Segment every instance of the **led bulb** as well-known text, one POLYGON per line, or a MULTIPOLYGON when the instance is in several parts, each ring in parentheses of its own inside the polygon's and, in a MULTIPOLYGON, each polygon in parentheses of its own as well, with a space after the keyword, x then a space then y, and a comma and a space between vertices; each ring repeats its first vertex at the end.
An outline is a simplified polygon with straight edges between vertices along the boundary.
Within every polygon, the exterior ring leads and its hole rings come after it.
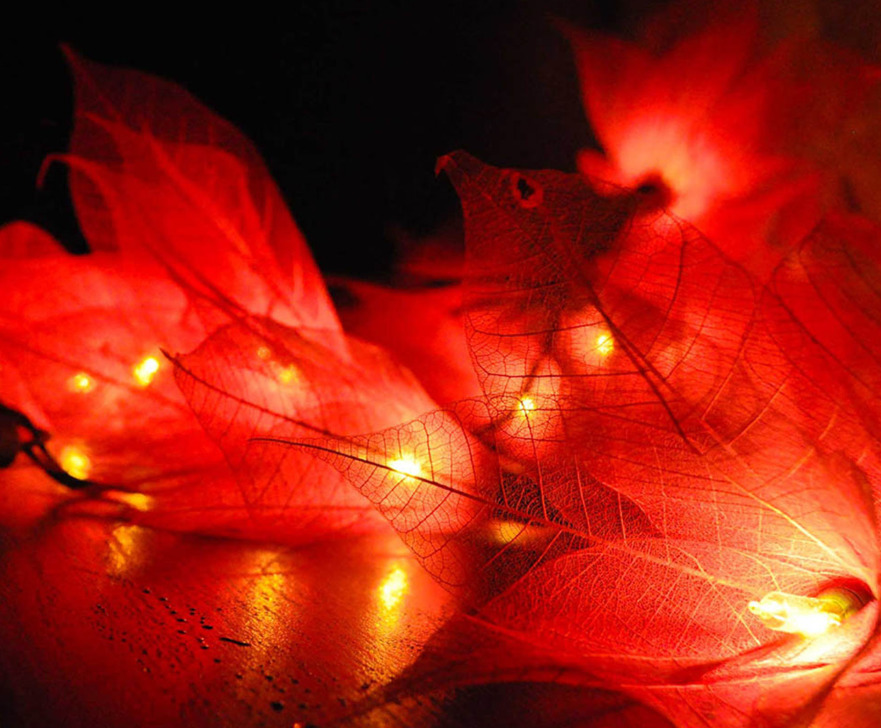
POLYGON ((530 411, 534 411, 536 406, 533 399, 529 397, 521 397, 518 402, 518 409, 524 414, 530 411))
POLYGON ((92 466, 91 460, 83 450, 75 446, 67 446, 62 449, 59 459, 59 463, 64 470, 71 476, 80 480, 84 480, 88 479, 92 466))
POLYGON ((296 382, 299 377, 299 371, 293 364, 280 368, 277 373, 278 379, 282 384, 288 385, 296 382))
POLYGON ((388 467, 393 470, 400 473, 411 476, 419 476, 421 472, 421 467, 419 463, 411 458, 404 457, 393 460, 387 462, 388 467))
POLYGON ((135 379, 139 386, 146 387, 151 384, 160 367, 159 361, 154 356, 148 356, 141 361, 132 368, 132 372, 135 379))
POLYGON ((614 350, 614 340, 610 333, 603 333, 598 336, 595 343, 595 349, 601 356, 606 356, 614 350))
POLYGON ((87 374, 83 372, 79 372, 68 379, 68 389, 73 392, 82 393, 87 393, 94 389, 95 384, 93 379, 87 374))
POLYGON ((811 597, 776 591, 768 594, 758 601, 751 601, 748 606, 750 612, 754 615, 767 627, 772 630, 810 637, 816 637, 840 626, 845 618, 859 606, 849 593, 842 590, 834 590, 816 597, 811 597))

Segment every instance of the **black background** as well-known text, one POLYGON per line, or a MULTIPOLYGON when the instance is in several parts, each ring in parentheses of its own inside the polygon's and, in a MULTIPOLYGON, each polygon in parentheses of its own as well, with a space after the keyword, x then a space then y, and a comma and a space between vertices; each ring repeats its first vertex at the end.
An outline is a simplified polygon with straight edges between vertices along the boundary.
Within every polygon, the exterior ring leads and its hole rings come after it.
POLYGON ((576 75, 567 46, 551 18, 566 18, 589 27, 617 30, 628 26, 646 3, 503 1, 425 3, 337 1, 281 5, 277 16, 241 3, 233 14, 181 22, 154 9, 128 20, 106 16, 87 19, 81 16, 35 33, 9 33, 2 49, 4 109, 0 163, 0 222, 25 217, 47 228, 74 251, 85 248, 67 197, 64 167, 55 164, 42 191, 34 186, 44 156, 66 148, 71 119, 72 85, 58 46, 63 41, 91 60, 136 68, 177 81, 255 141, 325 271, 377 276, 387 269, 392 254, 391 231, 396 225, 418 235, 429 233, 458 210, 451 186, 433 175, 437 156, 461 147, 493 164, 573 170, 576 149, 593 143, 580 104, 576 75))

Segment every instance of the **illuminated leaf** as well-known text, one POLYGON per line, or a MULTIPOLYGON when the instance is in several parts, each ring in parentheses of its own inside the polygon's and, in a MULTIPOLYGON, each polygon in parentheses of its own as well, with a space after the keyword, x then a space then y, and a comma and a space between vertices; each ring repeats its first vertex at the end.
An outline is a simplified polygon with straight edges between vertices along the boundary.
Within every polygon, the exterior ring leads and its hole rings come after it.
MULTIPOLYGON (((219 464, 219 454, 199 429, 175 385, 160 347, 195 345, 205 331, 192 314, 182 291, 172 282, 144 264, 133 265, 114 252, 75 257, 63 252, 39 254, 44 233, 32 228, 34 257, 20 258, 0 270, 4 290, 8 291, 0 307, 0 341, 7 362, 0 397, 8 405, 19 408, 54 436, 50 444, 58 457, 65 448, 72 448, 90 463, 88 477, 115 486, 132 487, 154 479, 176 480, 197 464, 209 472, 219 464), (147 386, 136 377, 134 369, 148 359, 157 366, 147 386)), ((20 245, 20 227, 13 225, 0 229, 0 254, 7 255, 20 245)))
MULTIPOLYGON (((848 405, 860 411, 863 424, 878 438, 881 433, 881 417, 875 395, 881 385, 881 287, 881 271, 878 254, 881 231, 877 225, 853 216, 834 216, 824 221, 783 263, 775 273, 770 286, 776 298, 768 302, 768 317, 772 333, 789 352, 795 365, 808 377, 826 387, 834 386, 845 395, 840 403, 843 408, 848 405)), ((861 453, 849 448, 855 458, 861 453)))
POLYGON ((347 332, 384 347, 413 372, 434 400, 442 404, 477 395, 481 391, 474 372, 464 334, 462 310, 462 291, 460 285, 400 288, 353 280, 333 280, 331 285, 337 299, 340 319, 347 332))
MULTIPOLYGON (((835 376, 813 376, 797 359, 824 362, 824 342, 804 342, 798 352, 780 336, 782 303, 693 229, 662 214, 646 219, 630 194, 597 194, 583 178, 557 173, 494 169, 460 152, 441 161, 462 198, 468 248, 464 303, 469 344, 485 397, 365 437, 300 440, 298 448, 334 465, 379 507, 432 574, 462 598, 476 620, 529 646, 485 659, 475 656, 451 683, 548 678, 553 660, 657 708, 679 726, 717 720, 730 725, 780 725, 812 715, 875 628, 875 602, 839 631, 807 644, 774 636, 747 608, 773 591, 811 595, 835 583, 851 583, 870 600, 877 587, 878 552, 871 459, 856 457, 875 442, 835 376), (386 464, 390 445, 400 443, 428 458, 400 506, 402 477, 386 464)), ((417 665, 403 689, 417 690, 425 675, 417 665)))
MULTIPOLYGON (((845 123, 847 102, 836 109, 830 100, 861 71, 858 63, 842 64, 837 73, 829 70, 834 55, 817 42, 782 44, 769 53, 761 49, 758 14, 754 3, 678 3, 671 4, 649 21, 636 42, 568 28, 578 70, 586 113, 604 153, 585 149, 579 157, 579 167, 585 174, 640 189, 648 200, 694 223, 729 255, 763 276, 821 218, 825 206, 843 199, 828 166, 808 151, 807 136, 835 141, 854 125, 845 123), (797 72, 804 64, 821 73, 797 72), (810 127, 810 134, 796 131, 799 126, 810 127)), ((848 101, 857 102, 867 93, 865 83, 848 101)))
MULTIPOLYGON (((271 442, 280 439, 298 439, 319 434, 341 436, 368 431, 407 419, 434 406, 412 375, 377 348, 351 340, 347 343, 351 359, 342 359, 324 345, 324 331, 291 330, 268 320, 254 320, 220 329, 190 354, 175 358, 177 382, 207 432, 221 447, 238 480, 241 496, 255 533, 287 541, 324 533, 329 529, 351 533, 370 531, 384 524, 369 505, 333 468, 322 467, 313 458, 271 442)), ((201 502, 188 497, 184 506, 169 501, 162 518, 173 512, 182 517, 190 507, 197 513, 213 500, 204 494, 201 502)), ((416 455, 403 446, 388 456, 403 468, 416 455)))
MULTIPOLYGON (((462 197, 472 270, 466 285, 467 326, 472 351, 504 450, 522 459, 562 451, 581 453, 589 484, 597 481, 633 499, 666 534, 689 538, 698 524, 716 523, 711 530, 726 545, 756 547, 756 533, 765 538, 803 528, 814 533, 816 548, 837 558, 856 549, 857 561, 874 573, 874 512, 858 477, 847 477, 850 488, 834 490, 841 509, 832 508, 824 482, 828 456, 844 446, 867 448, 872 440, 842 407, 833 387, 793 366, 790 351, 780 348, 765 317, 763 294, 742 269, 726 260, 700 234, 668 218, 628 226, 621 220, 624 203, 599 197, 580 178, 551 172, 531 173, 532 184, 542 187, 544 202, 535 208, 523 208, 510 192, 511 171, 493 169, 459 152, 444 163, 462 197), (849 519, 860 517, 859 538, 842 541, 843 517, 849 519), (600 353, 595 342, 600 331, 613 337, 613 350, 600 353), (739 517, 732 523, 718 520, 719 499, 739 517), (529 394, 536 408, 518 413, 515 404, 529 394), (794 477, 802 484, 794 494, 784 484, 794 477), (671 521, 668 511, 674 502, 681 515, 671 521)), ((577 488, 568 502, 557 502, 564 509, 578 508, 577 488)))
MULTIPOLYGON (((0 312, 0 335, 4 356, 1 401, 24 412, 51 434, 50 449, 68 473, 131 494, 108 494, 127 508, 128 517, 139 523, 176 530, 204 532, 291 543, 324 539, 330 531, 371 532, 386 524, 336 472, 322 474, 309 457, 297 460, 277 447, 249 443, 251 437, 369 430, 406 419, 435 406, 409 374, 374 348, 351 341, 344 359, 325 344, 339 341, 321 330, 300 334, 278 324, 254 319, 251 327, 228 325, 182 361, 203 377, 216 376, 214 389, 175 369, 164 350, 194 348, 206 333, 183 289, 161 269, 111 251, 77 257, 62 252, 20 259, 0 271, 0 278, 9 293, 0 312), (175 382, 177 377, 211 435, 207 436, 175 382), (209 416, 210 395, 232 405, 209 416), (215 393, 225 386, 240 399, 215 393)), ((22 249, 21 229, 11 228, 12 240, 0 234, 1 249, 22 249)), ((23 247, 38 252, 42 233, 33 229, 36 241, 23 247)))
POLYGON ((71 167, 71 188, 77 215, 89 244, 94 250, 119 250, 128 255, 157 258, 199 291, 223 294, 254 314, 270 315, 280 322, 334 330, 338 325, 321 279, 305 243, 256 150, 233 126, 213 113, 184 90, 152 75, 91 63, 67 51, 76 84, 75 122, 70 154, 64 157, 71 167))

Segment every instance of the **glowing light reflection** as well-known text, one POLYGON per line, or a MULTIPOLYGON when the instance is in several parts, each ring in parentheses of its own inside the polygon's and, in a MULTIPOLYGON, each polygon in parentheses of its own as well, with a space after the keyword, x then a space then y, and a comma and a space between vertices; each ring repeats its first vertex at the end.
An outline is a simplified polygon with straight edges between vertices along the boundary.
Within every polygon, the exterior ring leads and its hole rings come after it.
POLYGON ((378 592, 382 607, 386 610, 392 610, 399 604, 407 592, 408 588, 408 578, 406 573, 401 567, 396 567, 389 573, 380 585, 378 592))
MULTIPOLYGON (((289 638, 290 630, 296 627, 300 619, 298 600, 291 598, 295 584, 294 573, 284 554, 272 549, 261 549, 255 552, 247 552, 246 580, 246 601, 249 609, 245 610, 241 631, 265 644, 278 644, 280 640, 289 638)), ((252 653, 253 659, 262 661, 264 658, 256 651, 252 653)))
POLYGON ((401 563, 396 561, 385 575, 376 590, 377 606, 375 624, 377 636, 384 639, 394 634, 398 628, 402 612, 406 603, 405 599, 410 589, 409 577, 401 563))
POLYGON ((133 569, 137 564, 144 550, 145 537, 148 533, 144 528, 135 525, 125 524, 117 526, 113 529, 108 540, 107 562, 111 573, 121 575, 133 569))

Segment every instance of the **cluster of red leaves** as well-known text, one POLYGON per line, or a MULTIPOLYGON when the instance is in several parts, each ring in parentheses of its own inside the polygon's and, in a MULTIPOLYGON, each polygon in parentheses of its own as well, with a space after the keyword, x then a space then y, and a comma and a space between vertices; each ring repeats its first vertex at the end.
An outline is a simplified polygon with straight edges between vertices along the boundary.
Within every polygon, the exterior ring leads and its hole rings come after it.
POLYGON ((136 72, 103 68, 70 55, 78 94, 71 152, 63 158, 71 167, 71 191, 80 223, 94 253, 72 257, 34 228, 19 223, 3 229, 3 255, 17 260, 0 271, 5 291, 2 330, 5 386, 21 383, 2 398, 54 435, 56 455, 73 446, 89 462, 88 478, 120 491, 136 490, 155 499, 129 515, 151 525, 291 541, 311 540, 331 530, 384 528, 384 523, 338 474, 307 457, 250 444, 249 437, 301 437, 307 434, 361 432, 406 420, 434 406, 411 375, 379 350, 343 335, 311 255, 255 150, 240 133, 173 84, 136 72), (165 352, 190 351, 194 354, 174 360, 180 376, 210 383, 203 391, 190 384, 179 388, 165 352), (133 368, 150 356, 159 366, 147 385, 133 376, 133 368), (204 429, 186 399, 197 396, 204 429))
POLYGON ((461 197, 467 239, 461 285, 420 293, 349 284, 366 306, 344 315, 349 331, 341 329, 308 250, 255 152, 238 132, 173 85, 142 74, 108 69, 71 57, 77 84, 77 116, 69 163, 74 204, 94 253, 73 259, 36 230, 19 224, 2 230, 2 307, 3 399, 61 439, 74 436, 91 464, 90 477, 113 491, 135 491, 152 499, 124 512, 135 521, 156 526, 299 543, 392 526, 433 576, 455 594, 462 611, 432 640, 408 673, 364 703, 365 712, 408 693, 485 683, 523 682, 575 686, 566 703, 580 720, 614 711, 614 725, 864 725, 877 669, 878 524, 881 357, 881 233, 873 221, 837 209, 843 173, 823 166, 821 155, 792 156, 790 126, 771 131, 783 108, 806 89, 783 81, 802 71, 801 47, 756 56, 753 20, 723 18, 692 34, 676 34, 669 19, 652 27, 644 47, 572 32, 589 116, 607 155, 583 154, 581 175, 493 168, 460 151, 439 162, 461 197), (841 582, 863 591, 869 603, 837 630, 811 640, 771 633, 748 611, 747 604, 775 590, 808 596, 841 582), (160 366, 149 384, 132 380, 132 366, 154 354, 160 366), (390 347, 392 354, 355 338, 352 331, 390 347))

